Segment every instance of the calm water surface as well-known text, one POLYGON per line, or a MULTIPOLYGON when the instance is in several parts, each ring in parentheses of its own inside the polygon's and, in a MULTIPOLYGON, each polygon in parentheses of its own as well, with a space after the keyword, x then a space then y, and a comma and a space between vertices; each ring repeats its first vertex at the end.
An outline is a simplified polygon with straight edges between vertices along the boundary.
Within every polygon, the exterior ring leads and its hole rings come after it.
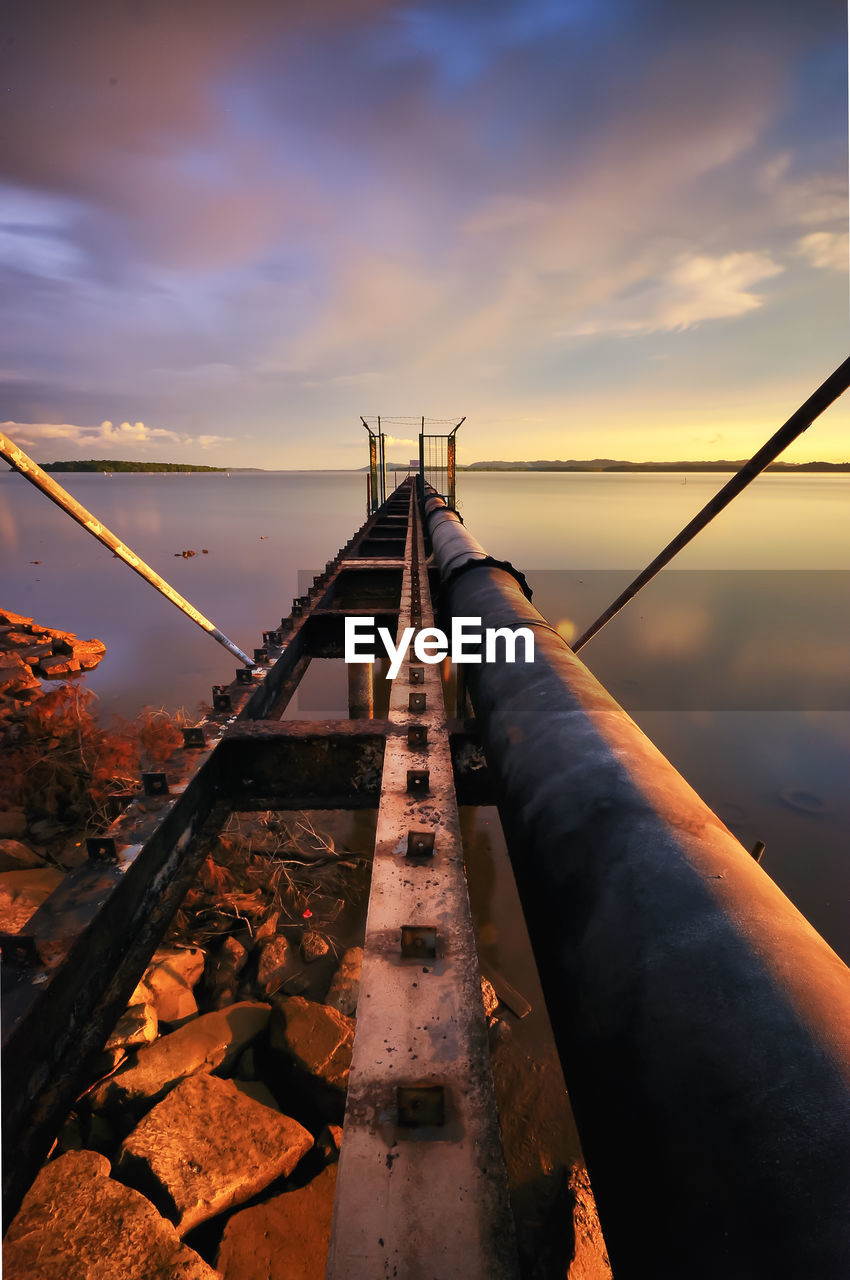
MULTIPOLYGON (((850 477, 764 476, 581 654, 591 668, 746 845, 766 841, 765 867, 843 957, 850 956, 847 833, 850 829, 850 660, 848 656, 850 553, 850 477)), ((238 475, 65 475, 58 480, 247 652, 287 613, 304 573, 317 571, 365 518, 365 481, 362 473, 287 473, 238 475)), ((104 639, 108 656, 85 680, 100 698, 101 714, 134 715, 142 705, 195 708, 215 683, 229 683, 235 664, 231 657, 16 474, 0 474, 1 604, 45 624, 104 639)), ((721 475, 472 474, 459 477, 459 501, 467 526, 491 553, 525 570, 541 611, 569 637, 579 633, 725 481, 721 475)), ((298 715, 345 713, 345 673, 336 672, 304 693, 298 715)))

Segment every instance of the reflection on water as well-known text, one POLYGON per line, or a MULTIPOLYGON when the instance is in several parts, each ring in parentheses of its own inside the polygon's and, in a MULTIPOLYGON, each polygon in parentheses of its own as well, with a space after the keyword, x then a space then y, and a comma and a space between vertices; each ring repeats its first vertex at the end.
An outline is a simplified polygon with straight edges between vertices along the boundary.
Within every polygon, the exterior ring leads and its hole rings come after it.
MULTIPOLYGON (((747 847, 765 840, 764 866, 837 950, 850 955, 846 900, 847 763, 849 752, 846 574, 850 568, 850 479, 843 476, 763 476, 581 653, 587 663, 747 847)), ((301 572, 322 566, 365 517, 365 481, 358 473, 67 476, 61 482, 246 651, 289 610, 301 572), (178 553, 191 548, 200 553, 186 561, 178 553)), ((86 679, 106 710, 132 716, 142 704, 196 707, 215 683, 229 683, 235 661, 16 474, 0 474, 0 544, 3 552, 0 603, 49 625, 105 640, 107 658, 86 679)), ((726 480, 719 475, 627 475, 464 473, 458 481, 464 519, 489 552, 527 569, 538 606, 552 622, 584 627, 726 480)), ((342 663, 313 664, 310 682, 288 713, 311 718, 347 714, 349 689, 342 663)))

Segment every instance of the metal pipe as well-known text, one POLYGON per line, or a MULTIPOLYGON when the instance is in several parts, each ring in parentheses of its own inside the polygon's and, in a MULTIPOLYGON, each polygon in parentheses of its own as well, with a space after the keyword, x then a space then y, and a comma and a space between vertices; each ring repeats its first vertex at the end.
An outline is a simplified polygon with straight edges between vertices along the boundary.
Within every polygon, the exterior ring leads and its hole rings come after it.
POLYGON ((97 520, 93 515, 4 434, 0 431, 0 455, 18 472, 97 539, 231 653, 247 666, 254 667, 254 662, 246 654, 117 537, 97 520))
POLYGON ((850 973, 761 868, 537 612, 509 573, 481 559, 455 514, 431 498, 426 517, 442 582, 443 627, 451 617, 480 618, 482 627, 530 626, 535 638, 534 663, 497 661, 466 666, 466 675, 547 1003, 615 1275, 662 1280, 850 1275, 850 973))
POLYGON ((573 652, 577 652, 596 634, 681 550, 791 443, 803 433, 819 415, 844 393, 850 385, 850 356, 818 389, 707 504, 586 630, 572 646, 573 652))

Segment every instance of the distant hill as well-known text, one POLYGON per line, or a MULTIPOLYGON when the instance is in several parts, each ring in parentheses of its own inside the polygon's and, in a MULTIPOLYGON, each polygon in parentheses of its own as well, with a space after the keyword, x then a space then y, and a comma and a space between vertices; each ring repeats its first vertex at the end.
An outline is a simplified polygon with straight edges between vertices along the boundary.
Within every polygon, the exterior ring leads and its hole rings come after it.
POLYGON ((226 468, 201 465, 95 459, 89 460, 61 461, 41 464, 44 471, 51 472, 224 472, 226 468))
MULTIPOLYGON (((746 460, 634 462, 609 459, 593 459, 589 460, 515 461, 485 461, 472 463, 457 469, 468 471, 531 471, 630 472, 733 472, 743 466, 746 460)), ((850 472, 850 462, 834 463, 819 461, 795 464, 780 461, 770 465, 766 470, 796 473, 803 472, 850 472)))

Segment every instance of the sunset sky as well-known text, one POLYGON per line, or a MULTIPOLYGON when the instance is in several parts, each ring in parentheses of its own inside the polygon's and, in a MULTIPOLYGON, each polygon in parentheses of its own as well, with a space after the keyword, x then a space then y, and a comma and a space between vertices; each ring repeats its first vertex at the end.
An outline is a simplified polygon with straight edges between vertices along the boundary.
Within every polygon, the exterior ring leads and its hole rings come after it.
MULTIPOLYGON (((12 1, 2 18, 2 286, 5 431, 37 458, 118 457, 266 467, 356 467, 367 461, 359 415, 466 415, 459 460, 495 458, 733 459, 751 454, 847 355, 847 12, 843 0, 657 0, 317 0, 302 4, 245 0, 12 1)), ((850 403, 837 405, 785 457, 849 460, 850 403)), ((412 455, 401 427, 391 457, 412 455)))

